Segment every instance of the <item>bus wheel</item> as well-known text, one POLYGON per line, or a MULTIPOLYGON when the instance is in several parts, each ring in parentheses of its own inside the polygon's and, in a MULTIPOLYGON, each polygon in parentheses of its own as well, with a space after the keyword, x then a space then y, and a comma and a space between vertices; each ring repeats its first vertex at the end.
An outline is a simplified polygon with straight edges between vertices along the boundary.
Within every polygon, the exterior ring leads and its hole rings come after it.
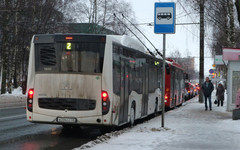
POLYGON ((130 122, 131 128, 134 124, 135 120, 135 108, 133 103, 130 110, 130 122))

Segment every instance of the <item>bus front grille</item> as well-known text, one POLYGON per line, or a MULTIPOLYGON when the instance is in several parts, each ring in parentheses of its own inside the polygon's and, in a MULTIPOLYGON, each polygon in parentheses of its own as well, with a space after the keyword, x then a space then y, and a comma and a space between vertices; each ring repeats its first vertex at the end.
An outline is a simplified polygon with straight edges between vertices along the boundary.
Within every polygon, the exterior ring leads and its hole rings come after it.
POLYGON ((96 100, 81 99, 63 98, 39 98, 38 101, 39 107, 42 108, 46 109, 61 110, 94 110, 96 106, 96 100))

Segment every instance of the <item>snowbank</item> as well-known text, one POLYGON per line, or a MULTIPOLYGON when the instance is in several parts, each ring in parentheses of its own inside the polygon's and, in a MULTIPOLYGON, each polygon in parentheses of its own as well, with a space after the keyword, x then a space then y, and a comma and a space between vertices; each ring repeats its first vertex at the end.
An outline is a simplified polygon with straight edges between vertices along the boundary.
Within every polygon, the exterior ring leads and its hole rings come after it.
POLYGON ((26 95, 23 95, 22 93, 22 89, 23 88, 19 87, 18 88, 13 90, 12 93, 12 94, 7 93, 5 94, 0 95, 0 108, 9 107, 24 106, 25 106, 26 100, 27 99, 26 95))

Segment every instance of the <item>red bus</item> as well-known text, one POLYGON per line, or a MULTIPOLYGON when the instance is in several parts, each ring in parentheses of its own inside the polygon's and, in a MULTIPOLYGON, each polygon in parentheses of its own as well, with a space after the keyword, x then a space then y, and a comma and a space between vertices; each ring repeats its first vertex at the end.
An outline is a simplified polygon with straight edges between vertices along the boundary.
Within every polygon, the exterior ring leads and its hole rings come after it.
POLYGON ((185 88, 184 70, 181 66, 171 59, 167 59, 166 67, 165 80, 165 105, 166 109, 173 109, 174 107, 182 105, 182 104, 184 101, 184 90, 185 88))

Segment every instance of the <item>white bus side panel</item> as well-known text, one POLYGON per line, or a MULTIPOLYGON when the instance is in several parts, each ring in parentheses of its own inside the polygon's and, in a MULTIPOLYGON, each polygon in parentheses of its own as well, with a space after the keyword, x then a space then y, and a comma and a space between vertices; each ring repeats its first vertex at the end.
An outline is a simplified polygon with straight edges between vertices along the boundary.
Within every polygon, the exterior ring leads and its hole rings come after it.
MULTIPOLYGON (((109 96, 110 104, 109 112, 105 115, 103 115, 103 124, 106 125, 111 125, 113 124, 112 119, 113 119, 112 108, 115 104, 116 105, 114 100, 113 87, 112 69, 113 66, 112 61, 112 41, 107 39, 105 47, 104 60, 102 76, 102 90, 107 91, 109 96)), ((118 123, 114 124, 117 125, 118 125, 118 123)))
POLYGON ((156 89, 154 93, 149 93, 148 109, 148 114, 151 114, 155 112, 155 108, 157 107, 157 111, 160 111, 161 105, 161 92, 159 88, 157 89, 156 89), (156 107, 156 103, 157 101, 157 105, 156 107))
MULTIPOLYGON (((35 67, 35 63, 34 58, 35 58, 34 55, 35 57, 34 48, 34 43, 33 45, 34 35, 31 42, 31 44, 29 58, 28 72, 27 83, 27 93, 31 87, 32 89, 34 85, 35 67)), ((26 116, 29 121, 32 121, 32 112, 31 112, 27 110, 27 114, 26 116)), ((27 102, 26 104, 26 109, 27 107, 27 102)))
MULTIPOLYGON (((129 113, 131 108, 131 104, 132 104, 134 100, 136 105, 135 110, 135 119, 139 119, 141 118, 142 106, 142 94, 138 94, 137 92, 133 91, 132 91, 129 96, 129 113)), ((129 119, 128 119, 130 122, 130 113, 129 114, 129 119)))

